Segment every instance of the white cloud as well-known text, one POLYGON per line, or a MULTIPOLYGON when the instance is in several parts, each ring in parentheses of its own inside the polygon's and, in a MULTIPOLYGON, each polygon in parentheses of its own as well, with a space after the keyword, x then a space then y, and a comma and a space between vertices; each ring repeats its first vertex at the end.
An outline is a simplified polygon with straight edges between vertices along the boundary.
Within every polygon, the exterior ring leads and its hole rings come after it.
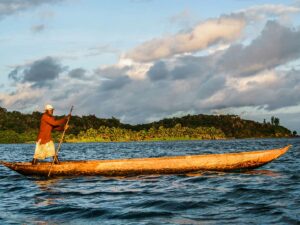
POLYGON ((255 85, 265 85, 269 87, 270 89, 273 85, 273 87, 277 85, 279 80, 278 74, 273 70, 267 70, 250 77, 228 77, 226 83, 226 85, 231 87, 235 89, 240 92, 248 90, 255 87, 255 85))
POLYGON ((128 76, 132 79, 145 79, 146 77, 146 75, 153 63, 142 63, 136 62, 129 58, 125 58, 122 56, 119 60, 118 64, 116 65, 120 68, 126 67, 130 68, 127 73, 128 76))
MULTIPOLYGON (((300 8, 293 6, 289 6, 277 4, 266 4, 252 7, 235 12, 229 15, 221 16, 220 18, 207 20, 197 25, 189 32, 178 33, 172 36, 157 38, 146 42, 138 46, 126 54, 126 57, 139 62, 148 62, 165 58, 171 57, 177 54, 194 53, 208 48, 217 45, 216 49, 218 49, 218 43, 221 46, 228 46, 235 41, 242 37, 242 33, 248 24, 266 21, 268 18, 279 18, 281 22, 286 19, 291 15, 296 14, 300 12, 300 8)), ((184 16, 188 13, 184 12, 180 17, 184 16)))
POLYGON ((155 60, 172 56, 176 54, 182 54, 188 52, 193 52, 197 51, 202 50, 213 45, 217 43, 229 43, 239 38, 245 26, 245 22, 242 18, 238 18, 220 17, 222 18, 208 20, 204 22, 197 25, 192 31, 184 33, 179 33, 173 36, 165 37, 152 40, 142 44, 126 54, 126 57, 141 62, 147 62, 155 60))
POLYGON ((259 5, 247 8, 236 12, 237 13, 242 13, 248 20, 253 21, 265 20, 269 17, 276 17, 283 18, 289 15, 295 14, 300 12, 300 8, 295 6, 290 6, 278 4, 265 4, 263 5, 259 5))
POLYGON ((285 26, 280 25, 277 21, 268 21, 262 31, 261 34, 248 45, 238 44, 233 45, 226 50, 219 63, 219 70, 237 76, 252 76, 266 69, 272 69, 298 59, 300 56, 300 30, 285 26))
POLYGON ((12 108, 16 110, 25 110, 34 106, 36 106, 36 102, 38 102, 41 98, 39 97, 45 95, 45 93, 46 89, 33 89, 30 84, 24 83, 20 83, 16 85, 16 90, 12 93, 11 94, 5 93, 0 93, 0 99, 1 105, 3 105, 7 108, 12 108))
MULTIPOLYGON (((11 94, 0 94, 1 105, 10 109, 17 109, 35 104, 42 105, 51 100, 63 114, 64 107, 75 104, 77 114, 94 114, 105 117, 115 116, 124 120, 124 122, 136 123, 155 120, 172 115, 181 115, 185 113, 205 113, 228 110, 233 113, 246 108, 256 111, 260 108, 267 112, 276 112, 293 107, 299 108, 300 77, 299 69, 283 68, 289 63, 299 61, 300 53, 300 31, 290 26, 284 26, 278 21, 281 16, 299 12, 296 8, 287 6, 262 5, 250 8, 246 10, 216 19, 211 19, 197 25, 190 32, 180 33, 173 36, 158 38, 138 46, 127 54, 121 56, 118 62, 112 65, 100 67, 87 75, 84 71, 90 71, 78 64, 76 68, 70 68, 70 77, 63 72, 51 80, 53 86, 40 86, 36 88, 28 87, 25 82, 18 85, 15 92, 11 94), (263 21, 264 29, 260 32, 255 33, 255 38, 247 44, 240 39, 241 35, 253 18, 263 21), (275 16, 271 22, 265 21, 269 16, 275 16)), ((112 49, 105 46, 100 46, 92 49, 89 53, 97 53, 112 49)), ((59 68, 64 68, 60 61, 59 68)))

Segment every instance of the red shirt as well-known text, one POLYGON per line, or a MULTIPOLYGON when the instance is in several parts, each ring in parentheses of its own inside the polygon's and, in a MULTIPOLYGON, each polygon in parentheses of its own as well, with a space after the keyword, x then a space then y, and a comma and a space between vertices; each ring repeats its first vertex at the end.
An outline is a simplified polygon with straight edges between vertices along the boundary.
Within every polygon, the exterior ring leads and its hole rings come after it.
POLYGON ((38 133, 37 141, 41 140, 40 144, 44 144, 52 140, 51 132, 53 129, 56 130, 62 130, 65 128, 62 126, 66 123, 67 119, 67 117, 64 118, 59 120, 54 120, 56 119, 52 116, 46 113, 44 113, 41 119, 40 128, 39 135, 38 133))

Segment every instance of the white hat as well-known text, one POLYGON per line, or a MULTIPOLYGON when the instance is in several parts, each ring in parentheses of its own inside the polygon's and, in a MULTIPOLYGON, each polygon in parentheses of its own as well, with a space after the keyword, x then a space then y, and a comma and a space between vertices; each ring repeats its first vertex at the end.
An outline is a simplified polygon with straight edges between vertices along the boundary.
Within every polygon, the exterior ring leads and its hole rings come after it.
POLYGON ((46 105, 45 106, 45 110, 51 110, 55 108, 51 105, 49 104, 48 104, 46 105))

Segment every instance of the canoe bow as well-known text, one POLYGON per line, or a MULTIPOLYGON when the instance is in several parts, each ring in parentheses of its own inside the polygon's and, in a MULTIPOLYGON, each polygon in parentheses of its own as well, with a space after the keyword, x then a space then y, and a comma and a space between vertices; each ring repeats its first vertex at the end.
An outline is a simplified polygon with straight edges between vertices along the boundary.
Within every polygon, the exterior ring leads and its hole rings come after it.
MULTIPOLYGON (((115 160, 65 161, 53 166, 51 176, 78 176, 83 175, 124 176, 154 174, 170 174, 187 173, 201 171, 232 171, 253 169, 264 165, 278 158, 287 152, 291 145, 277 149, 235 153, 215 154, 199 155, 177 156, 171 157, 149 158, 119 159, 115 160)), ((51 163, 43 162, 33 165, 29 162, 10 162, 0 161, 1 164, 23 175, 38 176, 47 176, 51 165, 51 163)))

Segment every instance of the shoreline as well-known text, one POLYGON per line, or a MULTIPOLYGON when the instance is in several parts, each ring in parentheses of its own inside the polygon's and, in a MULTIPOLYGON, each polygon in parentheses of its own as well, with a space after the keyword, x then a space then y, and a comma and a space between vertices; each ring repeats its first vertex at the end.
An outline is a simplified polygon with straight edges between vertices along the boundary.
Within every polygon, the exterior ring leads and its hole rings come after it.
MULTIPOLYGON (((291 136, 287 137, 259 137, 239 138, 234 138, 236 137, 230 138, 225 138, 205 139, 196 139, 198 138, 192 139, 167 139, 169 140, 162 139, 142 140, 132 140, 128 141, 124 140, 116 141, 102 141, 94 140, 96 141, 91 140, 81 141, 65 141, 62 143, 67 144, 74 144, 79 143, 77 144, 84 143, 121 143, 140 142, 138 143, 146 142, 144 143, 151 142, 167 142, 186 141, 216 141, 225 140, 223 141, 230 140, 242 140, 261 139, 291 139, 300 138, 300 136, 291 136)), ((34 144, 37 142, 33 141, 32 142, 6 143, 0 143, 1 144, 34 144)), ((59 141, 54 141, 54 143, 59 143, 59 141)))
POLYGON ((236 137, 228 138, 224 138, 206 139, 196 139, 198 138, 192 139, 170 139, 166 140, 162 139, 156 140, 158 139, 148 140, 132 140, 128 141, 124 140, 118 141, 91 141, 93 140, 85 141, 67 141, 62 143, 119 143, 142 142, 163 142, 182 141, 210 141, 229 140, 242 140, 261 139, 273 139, 296 138, 300 138, 300 135, 299 137, 295 137, 291 136, 289 137, 258 137, 240 138, 234 138, 236 137))

